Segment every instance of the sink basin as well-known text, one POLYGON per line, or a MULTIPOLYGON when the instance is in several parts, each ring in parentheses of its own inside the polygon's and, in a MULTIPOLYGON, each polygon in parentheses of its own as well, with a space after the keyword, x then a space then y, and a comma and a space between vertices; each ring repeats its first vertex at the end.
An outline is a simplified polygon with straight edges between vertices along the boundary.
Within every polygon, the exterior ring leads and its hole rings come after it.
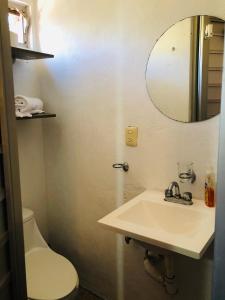
POLYGON ((192 207, 164 201, 164 193, 157 191, 145 191, 97 222, 114 231, 147 243, 197 259, 201 258, 214 236, 215 218, 215 209, 206 207, 204 201, 194 199, 192 207))

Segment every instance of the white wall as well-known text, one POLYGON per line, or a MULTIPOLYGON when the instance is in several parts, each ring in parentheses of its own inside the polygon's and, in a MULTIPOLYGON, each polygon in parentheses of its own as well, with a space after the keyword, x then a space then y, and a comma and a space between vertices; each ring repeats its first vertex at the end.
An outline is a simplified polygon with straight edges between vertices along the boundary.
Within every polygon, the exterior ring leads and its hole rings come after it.
POLYGON ((162 35, 155 45, 151 53, 148 64, 146 76, 148 90, 151 98, 158 109, 167 116, 175 120, 186 122, 190 121, 191 113, 190 111, 191 101, 190 89, 191 85, 190 81, 191 77, 191 46, 192 24, 191 18, 188 18, 175 24, 162 35))
MULTIPOLYGON (((32 209, 34 212, 39 226, 43 235, 47 238, 48 234, 47 221, 47 203, 44 160, 43 141, 42 121, 38 120, 27 120, 25 121, 17 121, 17 125, 19 156, 21 190, 21 194, 23 206, 32 209)), ((33 96, 40 97, 40 88, 38 74, 38 62, 28 61, 30 62, 21 61, 17 60, 13 66, 14 82, 15 94, 23 94, 29 96, 33 96)), ((36 28, 36 8, 34 0, 26 0, 26 3, 30 5, 32 10, 32 16, 33 20, 32 25, 32 36, 37 37, 36 28)), ((36 38, 33 43, 34 46, 37 50, 38 43, 36 38)))
MULTIPOLYGON (((56 53, 55 59, 43 62, 41 78, 41 94, 47 103, 48 110, 57 113, 57 118, 46 121, 44 126, 46 175, 47 185, 50 238, 52 245, 59 251, 70 258, 76 266, 82 283, 108 299, 143 300, 159 300, 170 299, 161 287, 147 276, 143 269, 143 250, 122 244, 115 234, 102 229, 97 223, 98 219, 114 209, 123 202, 123 191, 128 199, 143 188, 164 190, 171 180, 176 179, 176 161, 189 160, 194 162, 197 175, 197 182, 190 189, 196 197, 203 197, 204 174, 208 163, 216 166, 218 137, 218 118, 192 125, 178 123, 167 118, 158 111, 148 98, 145 81, 145 70, 149 54, 157 38, 172 24, 190 15, 201 14, 215 15, 224 18, 225 1, 219 0, 212 1, 206 0, 194 1, 132 0, 126 1, 118 0, 68 1, 56 0, 38 0, 39 10, 40 42, 43 50, 56 53), (139 146, 135 148, 127 148, 124 144, 124 128, 128 125, 135 125, 139 127, 139 146), (131 166, 128 175, 111 168, 112 162, 127 160, 131 166)), ((176 269, 181 292, 173 299, 188 300, 195 299, 202 300, 210 299, 211 273, 212 261, 207 257, 200 262, 176 255, 176 269)))

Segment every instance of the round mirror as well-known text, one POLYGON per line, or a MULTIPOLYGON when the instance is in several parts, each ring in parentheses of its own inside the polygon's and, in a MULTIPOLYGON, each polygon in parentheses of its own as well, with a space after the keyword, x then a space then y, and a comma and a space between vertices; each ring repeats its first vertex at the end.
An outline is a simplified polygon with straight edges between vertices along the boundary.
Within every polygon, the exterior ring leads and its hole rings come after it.
POLYGON ((183 20, 170 27, 157 41, 152 51, 148 62, 146 74, 147 87, 150 98, 158 109, 164 114, 172 119, 183 122, 194 122, 206 120, 220 113, 222 82, 224 43, 224 20, 210 16, 194 16, 183 20))

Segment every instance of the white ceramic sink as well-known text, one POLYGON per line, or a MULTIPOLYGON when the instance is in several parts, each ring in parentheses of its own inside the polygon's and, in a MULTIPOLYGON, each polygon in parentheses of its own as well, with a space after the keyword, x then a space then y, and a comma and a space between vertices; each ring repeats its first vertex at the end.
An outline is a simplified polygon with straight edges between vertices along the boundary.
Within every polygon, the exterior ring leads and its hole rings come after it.
POLYGON ((215 215, 215 209, 206 207, 203 200, 193 200, 194 204, 189 206, 164 201, 164 193, 156 191, 145 191, 100 220, 99 223, 114 231, 147 243, 197 259, 199 260, 213 239, 214 235, 215 215))

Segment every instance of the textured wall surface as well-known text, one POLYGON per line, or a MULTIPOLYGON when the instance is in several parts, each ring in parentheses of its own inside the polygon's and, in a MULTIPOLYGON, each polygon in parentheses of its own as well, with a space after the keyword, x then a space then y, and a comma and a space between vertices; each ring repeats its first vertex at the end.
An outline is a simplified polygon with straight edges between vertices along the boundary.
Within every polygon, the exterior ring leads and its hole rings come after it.
MULTIPOLYGON (((44 124, 46 178, 47 182, 49 231, 52 245, 59 251, 70 258, 77 268, 82 284, 111 300, 160 300, 171 299, 160 286, 147 276, 143 268, 143 250, 134 246, 125 246, 120 237, 103 229, 97 224, 97 220, 145 188, 165 190, 170 181, 177 178, 176 161, 190 160, 194 162, 198 181, 191 187, 185 187, 192 191, 195 197, 202 198, 205 172, 208 164, 216 167, 218 136, 218 117, 202 123, 191 124, 182 124, 168 119, 157 110, 148 98, 145 80, 145 70, 150 51, 158 37, 172 24, 188 16, 199 14, 209 14, 224 18, 225 3, 221 0, 182 1, 176 0, 169 1, 155 0, 103 1, 105 0, 81 1, 38 0, 38 6, 40 37, 40 44, 43 50, 55 53, 55 59, 43 62, 40 79, 41 86, 40 93, 45 100, 49 111, 57 113, 57 118, 46 120, 44 124), (127 148, 124 143, 124 128, 129 125, 139 126, 139 146, 135 148, 127 148), (112 162, 127 160, 131 167, 128 175, 111 168, 112 162)), ((181 292, 173 299, 186 300, 203 300, 210 299, 212 261, 208 255, 201 262, 175 255, 175 266, 181 292)))
MULTIPOLYGON (((46 191, 45 170, 44 159, 43 138, 42 121, 38 120, 17 121, 18 127, 17 126, 19 155, 20 171, 21 190, 23 206, 32 209, 34 212, 39 226, 44 236, 47 238, 48 234, 47 223, 47 198, 46 191)), ((29 96, 40 97, 40 87, 38 75, 38 62, 28 61, 30 62, 21 61, 17 60, 13 66, 15 94, 20 94, 29 96)), ((32 33, 31 40, 34 48, 37 48, 38 44, 35 18, 36 20, 36 9, 35 0, 28 0, 25 2, 31 5, 33 19, 32 26, 32 33)))
MULTIPOLYGON (((21 194, 23 206, 32 209, 35 213, 36 218, 41 230, 45 237, 47 237, 47 203, 46 186, 45 173, 44 156, 43 139, 42 120, 22 120, 17 122, 18 143, 19 155, 20 174, 21 188, 21 194)), ((40 91, 38 83, 37 70, 37 63, 27 63, 17 61, 14 66, 14 70, 15 94, 21 94, 29 96, 39 96, 40 91)))

